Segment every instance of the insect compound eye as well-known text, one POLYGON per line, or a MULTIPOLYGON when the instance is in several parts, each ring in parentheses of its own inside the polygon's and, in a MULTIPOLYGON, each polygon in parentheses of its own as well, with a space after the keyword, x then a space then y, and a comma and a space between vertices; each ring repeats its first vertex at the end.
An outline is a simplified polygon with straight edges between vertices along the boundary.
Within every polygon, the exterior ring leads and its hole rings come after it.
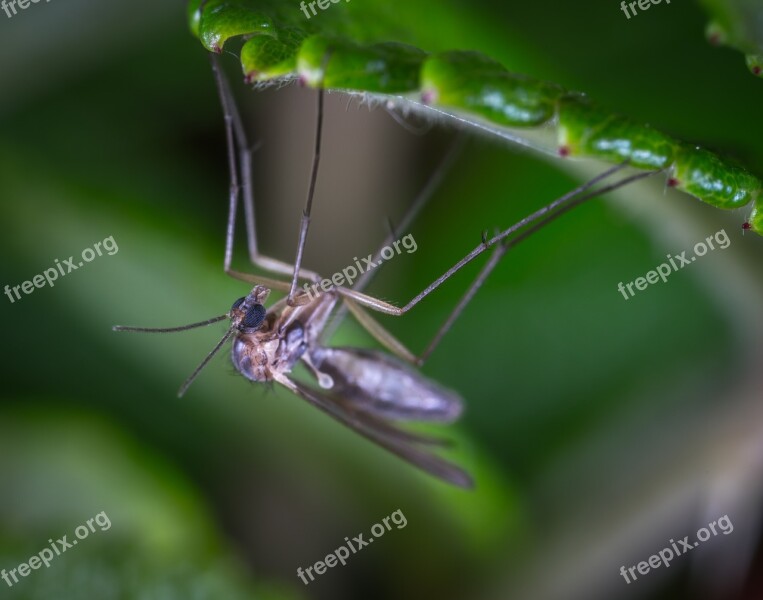
POLYGON ((260 304, 255 304, 249 308, 241 324, 242 328, 253 329, 259 328, 265 318, 267 312, 264 306, 260 304))
POLYGON ((231 308, 231 312, 232 311, 239 308, 244 301, 246 297, 241 297, 234 302, 231 308))

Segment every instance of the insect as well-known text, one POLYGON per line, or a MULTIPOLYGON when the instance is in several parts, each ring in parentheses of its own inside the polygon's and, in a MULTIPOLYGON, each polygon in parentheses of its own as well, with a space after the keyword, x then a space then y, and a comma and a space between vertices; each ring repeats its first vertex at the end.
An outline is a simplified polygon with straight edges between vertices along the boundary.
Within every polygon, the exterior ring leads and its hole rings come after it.
MULTIPOLYGON (((236 370, 253 383, 277 383, 385 449, 438 478, 465 489, 473 486, 472 478, 462 469, 437 455, 433 450, 448 445, 446 440, 407 431, 396 425, 397 421, 452 423, 462 414, 463 404, 460 396, 419 373, 414 367, 422 365, 507 250, 583 201, 652 173, 634 175, 593 191, 594 186, 627 165, 627 160, 489 239, 485 234, 476 248, 401 308, 363 293, 373 271, 366 271, 351 289, 338 285, 313 298, 297 286, 299 280, 320 281, 320 275, 301 267, 319 164, 323 116, 323 91, 318 92, 316 146, 306 205, 302 218, 294 265, 263 255, 258 250, 252 189, 250 147, 228 83, 215 56, 210 56, 225 117, 231 183, 224 263, 224 272, 237 279, 255 285, 247 295, 236 300, 225 314, 197 323, 172 328, 114 327, 116 331, 171 333, 206 326, 228 319, 230 324, 222 338, 178 390, 181 397, 212 358, 232 338, 231 359, 236 370), (404 314, 464 266, 490 248, 495 248, 490 259, 421 356, 416 357, 366 312, 365 308, 392 315, 404 314), (332 347, 325 344, 330 316, 347 309, 389 353, 361 348, 332 347), (250 259, 254 265, 279 276, 291 276, 291 282, 236 271, 231 268, 236 218, 242 194, 250 259), (304 383, 290 376, 297 363, 305 366, 318 386, 304 383), (272 290, 284 293, 284 297, 265 308, 272 290)), ((444 171, 450 166, 459 147, 455 144, 411 207, 400 225, 407 228, 432 194, 444 171)))
MULTIPOLYGON (((686 143, 596 105, 583 94, 571 92, 558 85, 511 72, 496 61, 478 52, 450 51, 429 54, 413 46, 393 42, 364 44, 351 41, 352 32, 336 10, 322 22, 323 30, 333 34, 317 33, 313 25, 291 20, 288 11, 280 11, 264 0, 246 0, 237 7, 236 27, 231 27, 223 0, 193 0, 187 5, 190 27, 209 51, 220 54, 227 40, 243 35, 240 57, 246 81, 262 86, 296 78, 313 87, 366 95, 428 116, 458 121, 510 141, 565 158, 592 158, 615 164, 626 160, 635 168, 665 172, 668 185, 724 210, 752 205, 752 210, 742 227, 763 235, 763 183, 741 166, 700 147, 686 143)), ((740 6, 735 23, 753 23, 738 15, 753 14, 753 0, 735 0, 740 6)), ((726 29, 741 38, 743 26, 726 24, 726 29)), ((362 19, 363 7, 352 7, 362 19)), ((714 0, 704 0, 707 5, 715 4, 714 0)))
MULTIPOLYGON (((226 116, 232 177, 229 219, 226 242, 225 271, 233 277, 255 284, 249 294, 236 300, 227 313, 198 323, 172 328, 113 327, 117 331, 160 333, 180 332, 229 319, 230 325, 224 336, 181 386, 178 395, 182 396, 215 354, 232 338, 231 359, 236 370, 250 381, 261 383, 275 382, 377 444, 416 466, 450 483, 465 488, 473 487, 473 480, 464 470, 433 454, 429 449, 448 445, 446 440, 406 431, 395 425, 393 421, 421 421, 451 423, 462 414, 463 403, 459 395, 429 380, 399 358, 370 349, 327 347, 321 341, 322 334, 342 295, 334 289, 310 299, 303 291, 292 292, 266 309, 265 304, 272 289, 288 293, 291 287, 286 282, 232 271, 231 264, 238 198, 238 176, 233 149, 233 129, 237 133, 243 155, 242 166, 249 161, 240 120, 227 84, 217 64, 212 63, 226 116), (289 376, 298 362, 304 364, 315 377, 318 386, 309 386, 289 376)), ((292 274, 320 281, 317 275, 259 254, 256 248, 250 175, 247 168, 242 172, 248 237, 255 263, 279 274, 292 274)), ((400 352, 402 347, 376 325, 361 316, 359 321, 395 351, 400 352)), ((319 149, 322 118, 322 93, 319 102, 317 141, 319 149)), ((318 164, 316 160, 309 196, 312 200, 318 164)), ((356 300, 364 301, 363 294, 356 294, 356 300)), ((406 359, 412 360, 411 354, 402 352, 406 359)), ((355 305, 352 311, 358 315, 359 307, 355 305)))

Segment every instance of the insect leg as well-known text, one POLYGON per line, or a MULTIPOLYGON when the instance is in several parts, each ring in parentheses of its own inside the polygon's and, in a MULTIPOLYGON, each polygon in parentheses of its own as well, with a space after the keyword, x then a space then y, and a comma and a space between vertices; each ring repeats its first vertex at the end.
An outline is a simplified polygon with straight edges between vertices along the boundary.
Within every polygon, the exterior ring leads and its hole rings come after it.
POLYGON ((355 301, 360 305, 385 314, 399 316, 407 312, 446 281, 463 267, 485 251, 497 245, 519 230, 533 224, 538 225, 529 229, 509 245, 515 245, 555 219, 563 213, 587 200, 626 185, 640 179, 652 176, 664 170, 649 171, 630 176, 619 181, 579 196, 580 191, 587 189, 595 182, 626 165, 621 164, 531 214, 489 240, 484 241, 402 307, 397 306, 351 289, 342 287, 336 287, 336 292, 355 301))
POLYGON ((417 360, 418 366, 422 366, 455 322, 508 250, 526 239, 546 225, 568 211, 589 199, 592 196, 584 196, 571 200, 570 202, 513 238, 507 238, 496 247, 488 261, 436 333, 431 342, 417 360))
MULTIPOLYGON (((634 178, 628 178, 597 191, 581 196, 581 194, 599 182, 625 167, 627 163, 622 163, 592 179, 505 231, 497 235, 490 241, 483 239, 480 252, 489 247, 496 246, 488 262, 438 331, 421 356, 417 357, 369 314, 365 311, 363 307, 398 316, 406 312, 427 294, 421 294, 401 309, 393 305, 359 292, 355 289, 337 288, 337 292, 343 296, 345 306, 362 326, 380 343, 398 357, 418 366, 422 365, 462 312, 506 252, 511 248, 566 212, 590 198, 630 182, 634 178), (527 225, 532 226, 511 239, 505 236, 527 225), (498 244, 494 243, 496 239, 503 240, 498 244)), ((452 269, 437 281, 441 283, 466 263, 463 259, 452 269)), ((633 177, 640 178, 648 174, 640 174, 633 177)))
MULTIPOLYGON (((466 139, 465 135, 460 133, 456 137, 449 150, 437 166, 406 212, 397 229, 402 231, 409 230, 415 220, 440 186, 444 178, 463 149, 466 139)), ((338 326, 343 321, 348 308, 344 303, 338 309, 335 317, 327 327, 321 337, 322 342, 329 340, 338 326)), ((354 284, 352 289, 361 292, 367 287, 380 269, 366 270, 354 284)), ((389 342, 393 345, 397 345, 399 351, 393 350, 391 346, 372 333, 378 341, 405 360, 410 360, 414 356, 403 347, 401 343, 389 342)), ((394 241, 394 233, 390 232, 380 245, 373 258, 374 263, 379 264, 382 249, 394 241)), ((361 317, 353 311, 354 316, 360 321, 361 317)), ((371 333, 367 323, 361 323, 371 333)), ((370 320, 370 316, 363 312, 366 317, 370 320)), ((355 306, 360 312, 360 307, 355 306)))
POLYGON ((314 155, 311 175, 305 207, 301 217, 298 244, 290 290, 289 289, 288 300, 289 305, 294 305, 293 301, 297 290, 299 276, 310 220, 312 205, 320 162, 322 135, 324 104, 324 88, 319 88, 318 93, 317 118, 314 155))
MULTIPOLYGON (((628 164, 625 162, 608 170, 585 183, 563 197, 565 203, 560 204, 556 211, 549 214, 515 237, 504 239, 495 249, 487 262, 449 315, 437 331, 430 343, 417 359, 417 365, 422 366, 455 322, 508 250, 526 239, 552 221, 587 200, 608 190, 606 189, 581 196, 579 195, 628 164)), ((613 184, 614 186, 625 185, 624 181, 613 184)), ((483 244, 488 243, 483 238, 483 244)))
MULTIPOLYGON (((458 134, 447 153, 435 169, 407 211, 397 228, 398 232, 408 230, 441 184, 444 178, 463 149, 466 139, 463 134, 458 134)), ((358 291, 363 291, 380 269, 366 270, 358 279, 352 289, 358 291)), ((372 261, 378 265, 382 249, 394 241, 394 232, 391 231, 380 245, 372 261)))
MULTIPOLYGON (((225 272, 235 278, 241 279, 241 274, 231 270, 235 231, 235 225, 239 194, 243 191, 243 197, 249 257, 253 265, 271 273, 287 276, 291 276, 295 270, 293 265, 262 254, 258 250, 252 178, 252 149, 248 142, 242 119, 237 109, 229 83, 216 55, 210 54, 212 68, 225 119, 227 152, 230 172, 229 214, 227 227, 224 266, 225 272), (239 183, 239 171, 242 177, 239 183)), ((299 270, 299 277, 315 281, 320 279, 317 274, 307 270, 299 270)), ((283 292, 282 287, 273 286, 283 292)))
POLYGON ((263 285, 268 288, 285 293, 289 291, 290 286, 287 282, 263 276, 241 272, 229 269, 225 272, 233 278, 247 283, 263 285))
POLYGON ((408 348, 379 323, 359 305, 349 298, 343 297, 343 304, 370 335, 391 352, 400 358, 414 365, 418 364, 418 359, 408 348))

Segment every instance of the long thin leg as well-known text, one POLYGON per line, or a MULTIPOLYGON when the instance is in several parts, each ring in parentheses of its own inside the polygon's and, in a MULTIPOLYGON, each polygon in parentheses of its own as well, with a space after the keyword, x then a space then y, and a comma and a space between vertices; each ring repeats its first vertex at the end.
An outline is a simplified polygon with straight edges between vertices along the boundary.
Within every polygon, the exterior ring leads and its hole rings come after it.
POLYGON ((224 115, 226 138, 226 146, 229 169, 229 211, 226 232, 226 240, 224 258, 224 269, 227 274, 230 270, 233 251, 233 243, 235 231, 235 219, 240 189, 236 164, 233 125, 233 114, 229 96, 226 92, 228 83, 224 80, 219 61, 215 55, 210 54, 210 59, 222 106, 224 115))
MULTIPOLYGON (((412 356, 407 349, 403 348, 408 355, 397 354, 418 366, 422 366, 473 298, 508 250, 563 214, 586 200, 586 196, 572 200, 557 211, 547 216, 528 229, 513 238, 508 238, 496 246, 488 261, 444 322, 438 329, 428 346, 418 357, 412 356)), ((367 313, 363 313, 364 317, 372 322, 363 324, 370 331, 373 326, 382 327, 370 317, 367 313)), ((598 178, 601 179, 614 171, 609 171, 598 178)), ((593 180, 587 183, 586 185, 593 185, 593 180)), ((357 313, 353 310, 353 314, 359 319, 357 313)), ((487 240, 483 240, 483 244, 488 244, 487 240)), ((352 300, 346 299, 348 305, 352 300)), ((358 311, 363 311, 359 306, 358 311)), ((574 192, 580 192, 580 188, 574 192)))
POLYGON ((293 301, 298 285, 298 276, 301 265, 309 226, 313 200, 319 167, 320 163, 323 121, 324 89, 320 88, 318 92, 317 123, 316 127, 315 146, 312 170, 305 207, 301 219, 297 251, 291 285, 288 296, 288 301, 289 305, 293 305, 293 301))
POLYGON ((591 198, 590 195, 574 199, 563 206, 556 212, 549 215, 529 228, 513 238, 506 239, 495 248, 492 255, 456 306, 438 330, 428 346, 417 359, 418 366, 422 366, 449 330, 505 254, 510 249, 526 239, 546 225, 568 211, 591 198))
MULTIPOLYGON (((319 281, 319 275, 300 270, 309 223, 320 158, 323 111, 323 89, 319 90, 315 153, 311 178, 305 209, 302 216, 296 261, 294 266, 261 255, 257 252, 251 180, 250 174, 251 152, 247 145, 244 130, 229 88, 215 56, 211 55, 213 69, 224 109, 231 180, 229 218, 226 240, 225 271, 240 280, 267 285, 273 289, 289 292, 287 301, 289 305, 301 304, 302 297, 295 297, 299 276, 319 281), (250 257, 255 265, 270 271, 282 273, 286 270, 292 274, 291 286, 280 281, 230 270, 238 195, 240 190, 236 170, 234 136, 238 143, 246 200, 245 206, 250 257)), ((486 250, 502 241, 514 232, 542 218, 567 202, 573 197, 624 166, 625 163, 602 174, 481 244, 401 308, 359 292, 366 286, 375 273, 367 272, 359 279, 355 289, 338 287, 334 290, 346 299, 354 300, 362 306, 346 304, 357 317, 362 312, 361 306, 380 312, 397 316, 404 314, 458 271, 486 250)), ((511 243, 503 242, 436 335, 417 363, 423 363, 471 299, 506 251, 568 210, 586 200, 655 173, 647 172, 633 176, 577 199, 574 204, 543 220, 524 235, 519 236, 511 243)), ((408 360, 415 359, 408 350, 368 315, 358 319, 371 334, 392 351, 408 360)), ((412 222, 440 181, 446 169, 438 170, 421 195, 421 203, 415 202, 404 222, 412 222)))
MULTIPOLYGON (((489 240, 485 240, 473 251, 402 308, 395 306, 349 288, 336 287, 333 291, 343 297, 344 302, 359 322, 374 338, 395 355, 413 364, 421 365, 431 353, 508 249, 523 241, 566 212, 592 198, 654 174, 650 172, 637 174, 584 195, 579 194, 616 171, 624 167, 625 163, 607 171, 539 210, 489 240), (496 249, 490 259, 454 310, 437 332, 434 338, 419 359, 381 325, 365 312, 364 307, 380 312, 397 316, 404 314, 466 264, 487 249, 497 245, 496 249), (511 239, 505 239, 512 233, 526 226, 532 226, 511 239)), ((264 285, 282 291, 289 289, 289 283, 248 274, 231 271, 231 275, 241 280, 264 285)), ((294 299, 300 303, 301 295, 294 299)))
MULTIPOLYGON (((230 268, 233 253, 235 230, 235 224, 239 193, 243 190, 246 228, 249 256, 252 263, 261 269, 277 274, 290 276, 294 271, 294 265, 260 254, 258 250, 251 169, 251 157, 252 153, 240 115, 237 109, 229 84, 216 55, 210 53, 212 68, 225 119, 227 153, 230 173, 229 212, 227 228, 224 265, 226 273, 235 277, 230 268), (239 183, 239 170, 241 174, 241 182, 239 183), (238 153, 238 170, 236 162, 238 153)), ((321 279, 317 274, 307 270, 300 270, 299 277, 314 281, 321 279)))
POLYGON ((249 283, 262 285, 271 289, 286 293, 289 291, 290 287, 289 283, 279 280, 264 276, 240 272, 233 270, 228 270, 227 274, 235 279, 249 283))
MULTIPOLYGON (((416 197, 396 229, 400 231, 408 230, 439 187, 455 161, 462 151, 466 138, 464 134, 458 134, 447 153, 437 166, 425 185, 416 197)), ((376 275, 378 269, 365 271, 352 288, 357 291, 363 291, 376 275)), ((394 241, 395 231, 390 231, 375 253, 373 261, 378 264, 383 248, 394 241)))
MULTIPOLYGON (((496 240, 503 240, 496 248, 490 259, 451 314, 437 332, 432 341, 419 359, 380 324, 364 311, 364 306, 379 311, 379 303, 383 306, 382 312, 389 314, 396 314, 385 307, 403 312, 409 310, 415 303, 401 309, 372 297, 344 288, 336 288, 337 292, 344 296, 346 305, 363 327, 378 341, 397 356, 418 366, 422 365, 473 297, 508 249, 520 243, 566 212, 591 198, 651 174, 649 173, 639 174, 625 179, 585 195, 580 194, 610 175, 625 167, 626 162, 603 173, 529 216, 505 231, 498 234, 490 241, 484 239, 481 246, 483 250, 497 244, 496 240), (510 240, 506 237, 511 232, 528 225, 527 229, 510 240)), ((453 268, 457 271, 461 262, 453 268)))
MULTIPOLYGON (((417 362, 419 366, 423 365, 469 303, 508 250, 527 238, 558 217, 592 197, 588 195, 572 199, 569 203, 562 205, 558 212, 552 214, 513 238, 505 240, 497 246, 488 261, 436 333, 430 343, 418 358, 417 362)), ((572 198, 628 165, 627 161, 606 171, 585 183, 565 196, 568 198, 572 198)), ((482 243, 487 243, 484 239, 482 243)))
POLYGON ((456 306, 440 327, 429 344, 416 361, 418 366, 422 366, 463 311, 476 294, 510 246, 506 243, 501 243, 493 252, 488 261, 462 297, 456 306))
POLYGON ((379 323, 373 319, 371 315, 349 298, 343 297, 343 303, 356 319, 366 330, 370 335, 391 352, 400 358, 412 364, 417 364, 418 360, 416 356, 401 342, 379 323))
MULTIPOLYGON (((579 188, 533 213, 487 241, 483 242, 401 308, 392 304, 345 287, 335 287, 337 292, 356 301, 360 305, 385 314, 399 316, 407 312, 462 268, 484 252, 520 229, 542 219, 567 202, 578 192, 579 188)), ((585 201, 618 188, 640 179, 652 176, 662 171, 650 171, 631 176, 584 195, 575 200, 574 207, 585 201)), ((552 218, 541 221, 544 227, 565 210, 553 214, 552 218)), ((623 168, 623 164, 613 169, 623 168)))
MULTIPOLYGON (((446 154, 437 166, 406 212, 396 230, 401 231, 409 230, 413 223, 439 187, 455 161, 463 149, 466 137, 463 133, 459 133, 446 154)), ((335 317, 326 328, 321 338, 325 342, 332 336, 336 328, 342 321, 347 311, 348 305, 342 304, 339 308, 335 317)), ((366 270, 358 279, 351 289, 361 292, 369 285, 380 269, 366 270)), ((379 246, 373 258, 373 262, 378 265, 382 249, 394 241, 395 233, 391 231, 379 246)))

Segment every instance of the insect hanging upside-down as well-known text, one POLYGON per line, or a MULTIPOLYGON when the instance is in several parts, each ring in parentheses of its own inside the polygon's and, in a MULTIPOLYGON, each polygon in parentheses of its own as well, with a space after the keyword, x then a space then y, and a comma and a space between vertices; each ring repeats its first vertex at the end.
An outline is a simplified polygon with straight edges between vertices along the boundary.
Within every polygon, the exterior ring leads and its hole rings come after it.
MULTIPOLYGON (((190 385, 215 354, 232 338, 231 359, 236 370, 254 383, 276 382, 370 440, 430 474, 462 488, 473 488, 473 480, 464 470, 432 453, 430 448, 447 446, 449 441, 400 429, 394 421, 411 421, 451 423, 458 419, 463 409, 462 399, 457 394, 434 383, 404 361, 416 364, 416 358, 365 313, 361 306, 394 313, 396 309, 355 289, 337 288, 313 297, 296 288, 296 279, 321 280, 318 274, 299 268, 306 229, 301 235, 296 266, 261 255, 257 248, 251 180, 249 171, 250 152, 228 85, 216 63, 212 62, 226 118, 231 170, 231 188, 224 271, 235 278, 255 284, 250 293, 235 301, 227 313, 199 323, 171 328, 113 327, 117 331, 164 333, 184 331, 229 319, 230 325, 224 336, 181 386, 179 396, 184 395, 190 385), (401 359, 376 350, 327 346, 322 341, 327 335, 327 324, 341 301, 370 333, 401 359), (284 281, 237 272, 231 269, 235 223, 239 200, 238 168, 241 173, 250 257, 255 265, 280 275, 294 275, 292 286, 284 281), (291 373, 299 363, 315 376, 317 385, 309 385, 292 377, 291 373), (267 309, 265 304, 272 290, 288 293, 267 309), (235 150, 241 162, 237 168, 235 150)), ((319 98, 317 144, 320 144, 323 94, 319 98)), ((316 159, 308 198, 311 203, 318 166, 316 159)))
POLYGON ((183 395, 197 375, 229 338, 233 337, 231 357, 234 366, 245 378, 258 383, 277 382, 342 423, 412 464, 450 483, 466 488, 474 486, 470 476, 458 467, 421 449, 421 446, 447 445, 446 441, 401 430, 389 421, 401 420, 451 423, 461 415, 463 405, 459 395, 434 383, 403 362, 381 352, 365 349, 322 346, 320 339, 328 320, 340 299, 336 292, 329 292, 306 302, 306 293, 296 296, 296 306, 289 306, 286 296, 267 310, 264 304, 271 291, 266 286, 256 285, 251 292, 234 303, 228 313, 203 322, 171 329, 152 329, 116 326, 117 331, 166 332, 181 331, 230 319, 230 327, 218 344, 181 387, 179 395, 183 395), (315 377, 319 390, 290 377, 291 373, 300 360, 315 377))
POLYGON ((445 480, 462 487, 472 487, 471 478, 459 468, 422 450, 417 446, 445 444, 441 441, 401 430, 387 420, 424 421, 451 423, 462 413, 462 401, 458 395, 434 383, 401 361, 381 352, 358 348, 326 347, 319 341, 328 320, 339 300, 339 296, 332 291, 303 304, 289 306, 284 298, 267 311, 263 305, 270 292, 267 287, 256 285, 249 295, 236 301, 230 311, 231 327, 234 336, 231 358, 235 368, 248 379, 257 382, 275 381, 371 440, 411 463, 445 480), (292 370, 301 361, 315 377, 320 389, 316 389, 290 377, 292 370))
POLYGON ((255 382, 276 381, 295 391, 301 384, 289 379, 289 374, 300 359, 315 377, 320 387, 347 400, 358 411, 393 419, 432 421, 449 423, 455 421, 463 411, 460 396, 433 383, 402 362, 386 354, 366 349, 330 347, 320 344, 321 334, 340 297, 335 293, 329 292, 301 305, 289 306, 283 302, 277 303, 269 313, 262 304, 271 292, 258 284, 247 297, 237 300, 231 311, 231 327, 236 330, 231 356, 235 368, 248 379, 255 382))
MULTIPOLYGON (((463 404, 459 395, 431 381, 416 370, 426 360, 506 252, 567 211, 589 199, 654 174, 640 173, 592 190, 595 185, 629 165, 626 160, 489 239, 484 234, 480 244, 401 308, 362 292, 376 271, 367 271, 349 288, 337 285, 315 298, 300 290, 298 280, 322 281, 322 277, 301 267, 319 164, 323 109, 323 90, 318 92, 318 115, 313 170, 301 223, 295 262, 290 264, 261 254, 258 249, 251 175, 251 149, 227 82, 215 57, 211 59, 225 117, 231 183, 224 266, 227 275, 255 285, 247 296, 237 299, 227 313, 199 323, 171 328, 113 327, 118 331, 169 333, 205 326, 228 319, 231 324, 223 337, 181 386, 178 394, 182 396, 196 377, 228 340, 233 339, 231 357, 235 368, 246 378, 257 383, 276 382, 350 428, 413 465, 449 483, 466 489, 474 486, 472 478, 464 470, 435 454, 432 449, 449 445, 449 441, 401 429, 396 422, 410 421, 452 423, 461 416, 463 404), (418 358, 367 313, 367 309, 394 316, 402 316, 471 261, 492 247, 494 252, 422 354, 418 358), (346 310, 390 353, 362 348, 335 347, 327 344, 332 325, 340 320, 346 310), (231 267, 236 216, 242 192, 250 262, 264 271, 291 278, 291 282, 234 271, 231 267), (297 364, 304 364, 318 386, 308 385, 290 375, 297 364), (268 308, 264 306, 272 290, 286 294, 268 308)), ((406 229, 434 192, 461 145, 456 143, 412 204, 400 225, 406 229)), ((394 239, 392 232, 382 247, 394 239)))

